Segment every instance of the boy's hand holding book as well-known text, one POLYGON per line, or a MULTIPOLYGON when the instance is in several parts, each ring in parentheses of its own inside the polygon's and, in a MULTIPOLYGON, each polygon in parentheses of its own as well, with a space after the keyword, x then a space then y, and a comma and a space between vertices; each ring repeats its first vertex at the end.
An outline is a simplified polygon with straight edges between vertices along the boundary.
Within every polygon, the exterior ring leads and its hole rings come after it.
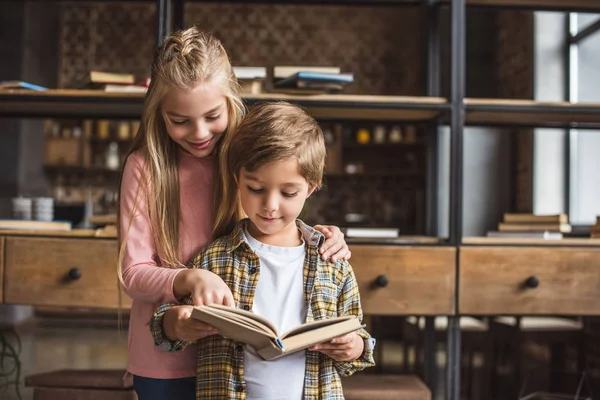
POLYGON ((343 362, 346 361, 352 361, 357 359, 362 355, 364 348, 364 341, 355 331, 347 334, 330 340, 330 341, 315 345, 308 349, 312 351, 318 351, 337 361, 343 362))
POLYGON ((182 305, 184 306, 174 306, 165 313, 163 323, 163 329, 164 333, 170 340, 195 341, 211 335, 217 334, 219 331, 212 326, 190 317, 194 307, 192 306, 182 305))

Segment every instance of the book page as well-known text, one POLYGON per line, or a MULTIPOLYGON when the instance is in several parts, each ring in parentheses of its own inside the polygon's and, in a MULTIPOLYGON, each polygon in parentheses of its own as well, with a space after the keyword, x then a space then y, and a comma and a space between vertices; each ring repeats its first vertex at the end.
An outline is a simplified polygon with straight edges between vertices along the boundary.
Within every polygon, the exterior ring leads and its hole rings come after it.
POLYGON ((315 321, 301 325, 290 330, 283 334, 280 339, 288 338, 305 332, 317 329, 323 327, 336 324, 344 321, 352 319, 357 317, 353 315, 343 316, 335 318, 315 321))
MULTIPOLYGON (((356 316, 350 316, 341 318, 335 319, 336 323, 322 325, 316 324, 320 327, 315 329, 313 324, 313 329, 298 333, 283 339, 281 348, 277 348, 275 345, 271 344, 258 349, 258 353, 264 360, 273 360, 288 354, 303 350, 313 345, 325 342, 348 333, 356 331, 363 327, 356 316)), ((331 323, 332 320, 325 320, 331 323)))
POLYGON ((220 305, 210 305, 206 306, 196 307, 201 310, 231 321, 255 327, 266 333, 266 334, 275 338, 278 334, 276 327, 271 322, 257 314, 253 313, 249 311, 243 310, 237 308, 220 305))

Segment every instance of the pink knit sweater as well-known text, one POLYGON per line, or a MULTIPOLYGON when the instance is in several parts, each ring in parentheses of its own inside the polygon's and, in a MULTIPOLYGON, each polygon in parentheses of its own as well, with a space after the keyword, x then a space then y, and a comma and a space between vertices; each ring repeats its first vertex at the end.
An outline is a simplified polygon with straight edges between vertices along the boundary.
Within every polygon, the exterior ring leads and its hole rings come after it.
MULTIPOLYGON (((150 226, 146 204, 153 200, 152 195, 141 191, 137 203, 137 210, 127 236, 123 257, 123 276, 126 294, 133 299, 130 318, 128 346, 129 350, 127 370, 132 374, 153 378, 169 378, 192 377, 196 375, 196 347, 191 346, 181 353, 169 353, 158 349, 154 344, 148 324, 153 312, 161 303, 176 301, 173 292, 173 282, 176 275, 182 270, 164 268, 157 265, 154 256, 156 252, 150 226)), ((212 157, 199 159, 181 150, 179 166, 180 192, 180 260, 185 264, 197 253, 200 248, 209 242, 212 225, 212 157)), ((124 168, 120 204, 122 236, 125 237, 134 208, 145 162, 140 153, 134 153, 128 159, 124 168)))

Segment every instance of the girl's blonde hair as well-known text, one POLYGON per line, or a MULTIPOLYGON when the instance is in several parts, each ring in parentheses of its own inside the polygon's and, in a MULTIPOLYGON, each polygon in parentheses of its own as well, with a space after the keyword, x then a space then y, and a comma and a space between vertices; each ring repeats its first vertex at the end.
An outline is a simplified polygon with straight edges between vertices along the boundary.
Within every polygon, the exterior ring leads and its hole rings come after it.
MULTIPOLYGON (((194 27, 176 32, 167 37, 156 51, 151 69, 151 81, 145 98, 140 129, 135 138, 128 156, 140 150, 145 160, 144 182, 140 182, 140 191, 145 191, 145 196, 137 194, 135 208, 139 207, 138 201, 145 198, 158 258, 161 266, 175 268, 183 266, 179 253, 180 194, 178 168, 178 146, 168 135, 165 121, 161 109, 162 100, 170 89, 190 90, 199 84, 209 82, 220 87, 226 99, 229 120, 227 130, 223 133, 224 139, 237 128, 244 114, 244 107, 239 94, 239 87, 227 54, 220 41, 215 37, 194 27)), ((119 222, 119 239, 121 243, 118 271, 120 283, 123 283, 121 264, 125 240, 120 239, 129 232, 121 232, 119 222)), ((131 221, 135 216, 136 210, 132 211, 131 221)), ((217 146, 214 150, 217 154, 221 150, 217 146)))
POLYGON ((305 178, 311 189, 321 188, 326 155, 326 150, 323 133, 318 123, 301 108, 285 102, 259 104, 249 111, 235 132, 224 140, 222 151, 219 156, 221 173, 219 185, 221 204, 217 206, 213 236, 219 237, 230 233, 242 215, 236 181, 242 168, 251 172, 265 165, 292 157, 298 161, 300 175, 305 178))

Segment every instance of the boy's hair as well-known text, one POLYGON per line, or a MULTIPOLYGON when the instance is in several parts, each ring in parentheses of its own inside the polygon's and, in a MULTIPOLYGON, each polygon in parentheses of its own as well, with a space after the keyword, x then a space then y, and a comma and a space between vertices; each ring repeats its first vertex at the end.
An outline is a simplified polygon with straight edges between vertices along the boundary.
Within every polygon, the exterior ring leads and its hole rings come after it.
MULTIPOLYGON (((140 129, 137 133, 129 153, 141 150, 146 162, 146 168, 143 185, 147 195, 153 197, 147 203, 153 236, 162 267, 182 267, 183 263, 179 259, 180 194, 178 168, 178 145, 168 136, 165 120, 161 110, 161 103, 170 89, 189 90, 202 83, 209 82, 219 87, 226 99, 229 121, 224 138, 236 129, 243 116, 245 109, 239 94, 239 87, 227 54, 220 41, 216 37, 193 28, 175 32, 166 37, 155 53, 151 73, 151 81, 145 98, 140 129)), ((118 270, 122 282, 120 259, 118 270)), ((218 153, 220 147, 216 147, 214 151, 218 153)), ((119 232, 119 238, 124 233, 119 232)), ((138 201, 142 201, 138 194, 138 201)))
POLYGON ((230 232, 241 217, 236 180, 243 168, 251 172, 265 165, 292 157, 298 161, 300 175, 305 178, 311 189, 321 188, 326 155, 326 150, 323 133, 317 121, 300 108, 286 102, 260 104, 251 109, 238 127, 237 131, 223 141, 223 149, 220 155, 221 173, 221 204, 217 206, 213 236, 220 237, 230 232))

